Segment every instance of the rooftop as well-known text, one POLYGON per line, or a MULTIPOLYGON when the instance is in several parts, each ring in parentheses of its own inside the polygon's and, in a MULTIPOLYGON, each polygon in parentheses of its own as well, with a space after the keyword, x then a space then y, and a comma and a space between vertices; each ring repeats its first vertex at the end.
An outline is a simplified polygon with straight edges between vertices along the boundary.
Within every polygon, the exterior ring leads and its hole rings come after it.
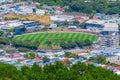
POLYGON ((101 25, 105 23, 105 21, 101 20, 89 20, 84 23, 86 23, 97 24, 101 24, 101 25))
POLYGON ((105 22, 103 31, 118 31, 118 24, 116 23, 106 23, 105 22))

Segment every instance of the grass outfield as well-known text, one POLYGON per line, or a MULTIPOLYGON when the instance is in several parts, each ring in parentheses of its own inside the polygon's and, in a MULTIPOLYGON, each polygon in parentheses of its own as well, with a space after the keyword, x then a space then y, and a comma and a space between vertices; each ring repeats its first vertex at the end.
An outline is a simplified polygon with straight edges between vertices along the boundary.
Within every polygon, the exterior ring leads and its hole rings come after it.
POLYGON ((62 41, 66 42, 70 40, 74 41, 81 40, 89 39, 93 41, 97 41, 98 39, 98 37, 94 35, 90 34, 80 33, 37 33, 33 34, 29 34, 20 36, 16 36, 13 40, 17 40, 24 41, 28 40, 32 42, 36 41, 40 41, 40 45, 46 45, 46 41, 49 40, 51 40, 53 45, 59 45, 61 42, 62 41))

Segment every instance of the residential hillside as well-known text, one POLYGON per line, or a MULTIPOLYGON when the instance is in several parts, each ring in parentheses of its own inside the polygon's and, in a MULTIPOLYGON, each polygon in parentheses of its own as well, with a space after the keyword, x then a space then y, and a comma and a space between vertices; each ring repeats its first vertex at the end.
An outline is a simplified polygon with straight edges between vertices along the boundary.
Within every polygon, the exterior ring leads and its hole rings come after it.
POLYGON ((120 0, 32 0, 35 2, 39 2, 41 4, 46 4, 50 6, 67 6, 70 8, 65 11, 69 12, 78 12, 89 13, 87 14, 91 13, 95 13, 95 12, 99 13, 114 14, 120 14, 120 0))

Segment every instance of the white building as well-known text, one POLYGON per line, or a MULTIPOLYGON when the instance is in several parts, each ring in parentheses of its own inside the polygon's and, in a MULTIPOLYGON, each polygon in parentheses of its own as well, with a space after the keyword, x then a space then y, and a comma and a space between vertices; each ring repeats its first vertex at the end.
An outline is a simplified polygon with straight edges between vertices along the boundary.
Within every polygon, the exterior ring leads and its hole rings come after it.
POLYGON ((55 21, 70 21, 75 18, 74 17, 74 16, 61 15, 54 15, 56 16, 52 16, 51 15, 50 20, 55 21))
POLYGON ((0 0, 0 3, 9 2, 13 2, 13 0, 0 0))
POLYGON ((102 31, 105 23, 105 21, 101 20, 89 20, 85 22, 85 27, 90 30, 92 31, 96 31, 97 32, 102 31))
POLYGON ((119 45, 119 39, 118 28, 118 24, 114 23, 105 23, 104 26, 103 30, 99 36, 100 38, 99 37, 99 42, 100 46, 107 47, 118 47, 119 45))
POLYGON ((18 27, 22 25, 23 25, 21 21, 17 20, 13 20, 15 21, 1 21, 0 24, 0 29, 6 30, 12 28, 18 27))
POLYGON ((45 14, 45 10, 36 9, 36 14, 39 16, 41 16, 45 14))

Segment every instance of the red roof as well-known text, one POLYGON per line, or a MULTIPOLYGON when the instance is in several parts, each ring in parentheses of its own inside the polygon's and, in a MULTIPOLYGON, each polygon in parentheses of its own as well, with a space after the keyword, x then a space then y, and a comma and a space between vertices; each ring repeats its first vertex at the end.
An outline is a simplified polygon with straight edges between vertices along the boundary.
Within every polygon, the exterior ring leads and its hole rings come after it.
POLYGON ((64 8, 56 8, 56 10, 63 11, 64 11, 64 8))
POLYGON ((84 51, 77 51, 79 52, 74 52, 74 54, 81 54, 86 52, 84 51))
POLYGON ((120 70, 120 66, 115 67, 119 70, 120 70))
POLYGON ((22 54, 11 54, 13 55, 8 55, 13 58, 19 57, 22 57, 24 55, 22 54))
POLYGON ((35 58, 35 61, 39 61, 43 60, 43 58, 35 58))
POLYGON ((83 18, 77 18, 77 20, 83 20, 83 18))
POLYGON ((100 20, 97 18, 93 18, 90 20, 100 20))
POLYGON ((95 63, 91 62, 86 62, 86 64, 90 64, 91 65, 95 63))
POLYGON ((69 59, 67 58, 65 58, 61 61, 64 62, 69 62, 69 59))
POLYGON ((36 3, 34 3, 30 5, 34 6, 38 6, 38 4, 36 3))
POLYGON ((114 67, 112 66, 108 66, 109 69, 114 67))

